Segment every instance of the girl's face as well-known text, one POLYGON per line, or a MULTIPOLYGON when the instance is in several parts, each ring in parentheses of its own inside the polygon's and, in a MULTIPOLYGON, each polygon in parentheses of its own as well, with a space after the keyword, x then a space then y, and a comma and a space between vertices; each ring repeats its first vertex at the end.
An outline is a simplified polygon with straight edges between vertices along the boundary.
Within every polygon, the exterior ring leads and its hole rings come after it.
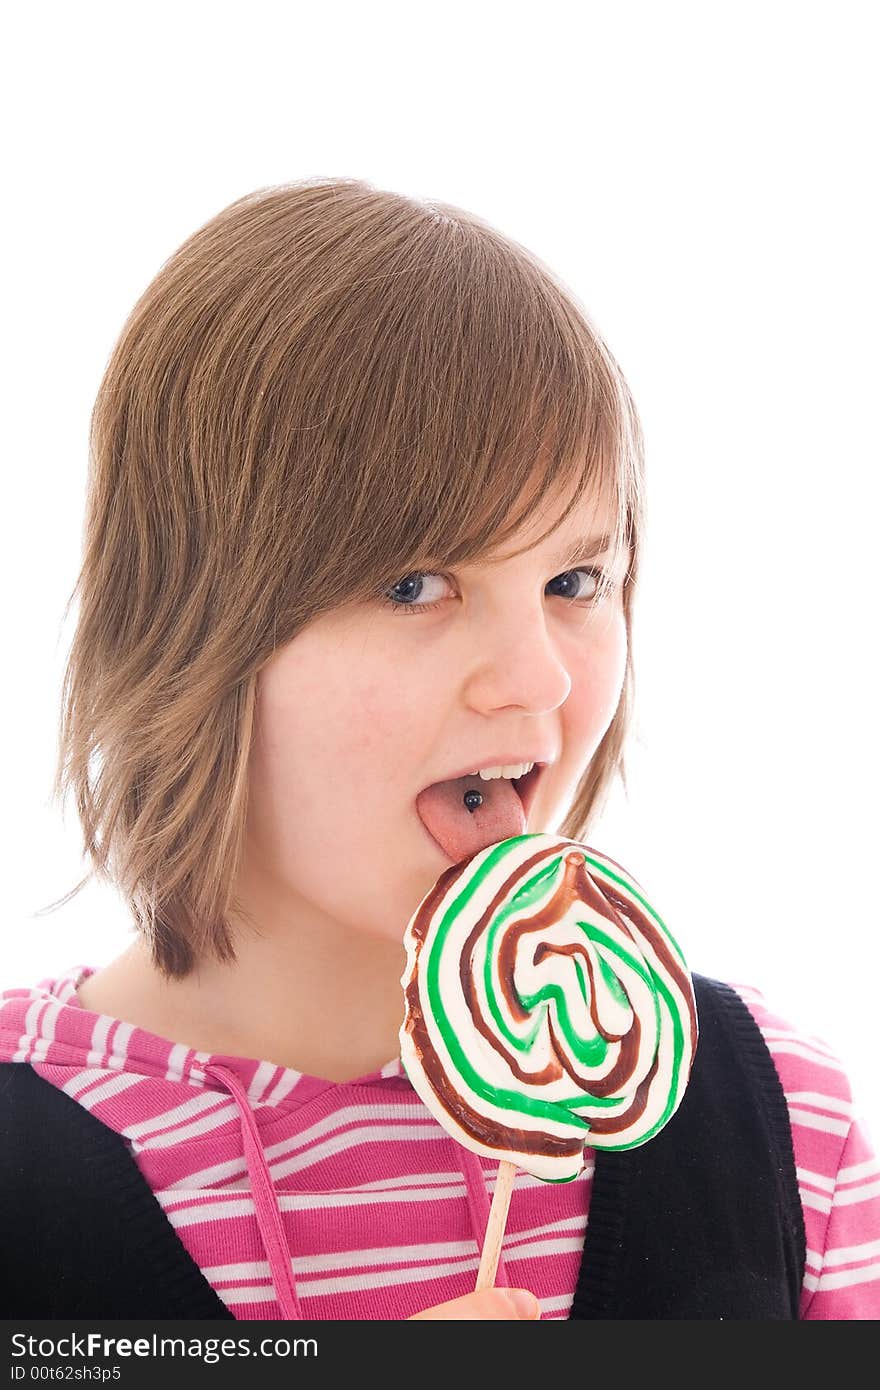
POLYGON ((382 597, 322 614, 274 654, 258 676, 256 725, 249 772, 249 808, 242 882, 244 903, 258 918, 320 927, 322 921, 390 940, 400 940, 410 915, 451 861, 428 833, 415 808, 420 791, 436 782, 504 760, 550 762, 537 781, 525 829, 554 831, 570 806, 576 787, 615 714, 625 674, 626 634, 621 588, 627 561, 588 543, 612 529, 613 514, 605 503, 585 499, 554 535, 514 559, 508 552, 530 544, 559 512, 540 511, 500 555, 449 571, 404 576, 382 597), (599 569, 609 570, 616 582, 612 593, 595 601, 599 569))

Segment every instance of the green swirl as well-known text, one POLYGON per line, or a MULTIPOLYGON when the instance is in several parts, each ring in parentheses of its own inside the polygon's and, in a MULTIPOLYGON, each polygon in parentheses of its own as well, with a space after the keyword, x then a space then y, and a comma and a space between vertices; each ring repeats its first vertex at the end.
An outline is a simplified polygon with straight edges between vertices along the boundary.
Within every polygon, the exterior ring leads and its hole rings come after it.
MULTIPOLYGON (((445 1046, 459 1074, 473 1094, 495 1106, 571 1128, 588 1139, 590 1122, 571 1112, 585 1105, 608 1112, 621 1111, 631 1103, 631 1097, 593 1097, 583 1091, 565 1100, 545 1101, 508 1088, 497 1088, 474 1068, 445 1010, 439 978, 441 961, 451 928, 492 871, 519 843, 544 836, 524 835, 511 838, 495 846, 445 911, 430 947, 425 976, 429 1004, 445 1046)), ((558 985, 551 984, 522 1000, 525 1009, 543 1005, 528 1039, 517 1038, 507 1026, 500 1011, 491 976, 492 949, 498 934, 512 913, 520 913, 541 899, 564 868, 564 849, 547 865, 542 865, 495 917, 488 930, 484 966, 484 986, 492 1017, 501 1035, 517 1050, 528 1051, 539 1031, 552 998, 556 1003, 560 1025, 573 1054, 587 1066, 602 1062, 608 1047, 600 1035, 590 1039, 579 1038, 572 1025, 564 994, 558 985)), ((684 1031, 678 1009, 666 982, 649 970, 642 956, 633 955, 601 929, 579 921, 588 936, 636 972, 653 996, 658 1037, 661 1027, 659 994, 665 1001, 673 1027, 673 1053, 672 1076, 663 1113, 645 1134, 616 1145, 603 1139, 603 1147, 610 1149, 635 1147, 653 1136, 666 1122, 674 1108, 684 1047, 684 1031)), ((578 846, 588 864, 617 883, 627 893, 638 899, 683 962, 683 956, 659 917, 636 889, 578 846)), ((602 955, 597 951, 604 980, 622 1003, 626 997, 602 955)), ((580 985, 586 999, 587 986, 579 967, 580 985)))

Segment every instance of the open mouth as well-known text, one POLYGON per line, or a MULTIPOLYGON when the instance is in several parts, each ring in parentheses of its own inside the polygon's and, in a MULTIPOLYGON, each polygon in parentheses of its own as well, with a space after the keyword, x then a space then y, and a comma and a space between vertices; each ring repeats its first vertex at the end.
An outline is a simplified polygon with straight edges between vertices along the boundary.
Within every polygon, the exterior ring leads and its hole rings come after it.
POLYGON ((482 795, 488 795, 499 782, 503 781, 514 788, 521 802, 527 820, 534 801, 539 778, 548 764, 536 762, 530 771, 519 779, 491 779, 485 782, 478 773, 453 779, 447 784, 437 785, 453 785, 461 790, 462 795, 467 791, 477 791, 482 795))
POLYGON ((416 809, 423 825, 448 858, 457 863, 489 845, 527 832, 528 818, 533 805, 538 785, 546 764, 537 762, 530 771, 518 779, 496 778, 483 780, 478 773, 459 776, 427 787, 416 797, 416 809))
POLYGON ((513 784, 522 802, 527 821, 534 800, 539 779, 547 764, 541 763, 535 763, 534 767, 526 774, 522 778, 514 780, 513 784))

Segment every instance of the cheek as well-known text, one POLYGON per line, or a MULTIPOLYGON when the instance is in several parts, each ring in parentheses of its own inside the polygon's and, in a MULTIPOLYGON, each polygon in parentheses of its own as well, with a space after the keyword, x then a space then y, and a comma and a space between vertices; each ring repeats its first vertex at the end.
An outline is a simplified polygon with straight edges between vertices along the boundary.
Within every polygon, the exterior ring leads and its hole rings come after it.
POLYGON ((344 692, 337 692, 333 701, 333 740, 337 751, 352 769, 360 768, 371 780, 377 766, 384 780, 393 780, 395 750, 404 753, 410 743, 416 740, 421 721, 430 709, 430 702, 417 684, 417 672, 403 670, 387 662, 379 669, 359 671, 355 679, 350 679, 344 692))
POLYGON ((578 785, 614 717, 619 701, 626 669, 627 646, 625 622, 621 613, 620 622, 601 634, 602 639, 579 643, 575 652, 567 654, 567 667, 572 683, 571 690, 561 710, 562 732, 562 757, 537 799, 529 819, 529 829, 552 828, 556 832, 570 807, 578 785))
POLYGON ((564 709, 568 733, 594 745, 598 744, 612 721, 618 705, 626 672, 627 640, 625 618, 621 612, 593 636, 593 640, 583 645, 569 666, 572 688, 564 709))

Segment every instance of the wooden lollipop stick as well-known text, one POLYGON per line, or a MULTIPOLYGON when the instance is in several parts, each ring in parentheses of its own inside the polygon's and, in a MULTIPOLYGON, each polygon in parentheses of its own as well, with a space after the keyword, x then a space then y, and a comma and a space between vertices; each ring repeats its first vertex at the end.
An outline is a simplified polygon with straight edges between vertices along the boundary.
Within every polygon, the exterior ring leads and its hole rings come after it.
POLYGON ((487 1224, 475 1291, 493 1286, 497 1270, 516 1170, 516 1165, 505 1161, 500 1161, 493 1199, 487 1224))

